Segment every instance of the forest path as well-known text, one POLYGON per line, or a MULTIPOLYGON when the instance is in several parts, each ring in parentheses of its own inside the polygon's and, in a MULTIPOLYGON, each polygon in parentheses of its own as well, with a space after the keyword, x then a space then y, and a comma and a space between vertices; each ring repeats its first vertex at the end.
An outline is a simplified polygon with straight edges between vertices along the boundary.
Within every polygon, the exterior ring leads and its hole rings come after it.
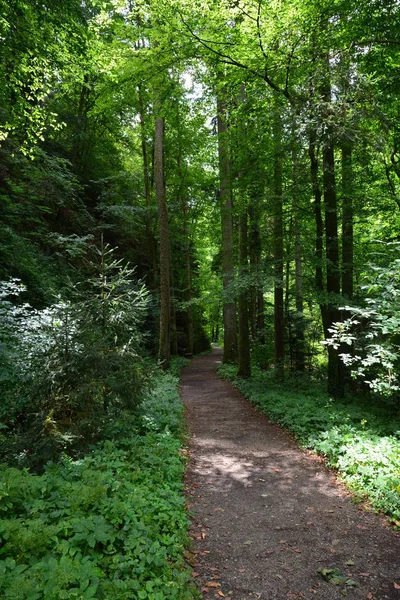
POLYGON ((400 535, 385 525, 383 518, 359 508, 351 502, 351 496, 324 466, 321 459, 301 450, 289 435, 254 409, 232 385, 218 378, 215 370, 222 357, 220 349, 194 360, 183 370, 182 391, 191 436, 187 488, 188 504, 193 512, 192 525, 195 576, 205 599, 222 598, 235 600, 310 599, 326 600, 347 598, 380 599, 400 599, 400 541, 400 535), (317 570, 333 567, 356 582, 357 587, 351 587, 351 582, 336 585, 323 579, 317 570))

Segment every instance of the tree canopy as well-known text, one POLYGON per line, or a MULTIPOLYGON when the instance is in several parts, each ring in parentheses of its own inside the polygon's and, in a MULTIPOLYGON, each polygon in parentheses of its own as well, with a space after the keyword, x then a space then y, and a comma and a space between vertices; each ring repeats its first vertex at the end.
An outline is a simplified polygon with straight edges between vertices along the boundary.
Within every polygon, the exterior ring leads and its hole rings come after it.
POLYGON ((348 392, 367 393, 371 380, 373 392, 398 393, 398 327, 390 297, 399 288, 392 251, 398 241, 400 196, 399 113, 399 7, 396 1, 361 2, 314 0, 309 2, 205 0, 64 2, 19 0, 1 3, 0 114, 1 273, 5 340, 2 345, 8 423, 18 418, 22 380, 25 406, 34 401, 42 419, 79 421, 84 413, 73 391, 65 391, 67 408, 54 417, 60 392, 54 392, 54 406, 29 392, 44 366, 68 371, 78 387, 88 383, 75 378, 72 347, 82 365, 95 346, 103 365, 90 388, 90 410, 109 410, 109 398, 123 402, 124 392, 113 387, 123 359, 134 361, 136 373, 125 371, 130 382, 134 377, 139 398, 146 357, 157 357, 166 369, 172 355, 205 351, 213 341, 224 345, 224 362, 238 364, 239 375, 250 377, 252 364, 264 369, 272 368, 278 380, 301 375, 326 378, 330 395, 337 398, 348 392), (44 336, 27 364, 11 366, 9 342, 24 344, 19 328, 40 321, 44 336), (371 358, 367 332, 372 328, 378 347, 390 353, 390 385, 383 382, 388 357, 383 351, 371 358), (378 300, 379 285, 393 291, 378 300), (91 321, 99 309, 104 321, 91 321))

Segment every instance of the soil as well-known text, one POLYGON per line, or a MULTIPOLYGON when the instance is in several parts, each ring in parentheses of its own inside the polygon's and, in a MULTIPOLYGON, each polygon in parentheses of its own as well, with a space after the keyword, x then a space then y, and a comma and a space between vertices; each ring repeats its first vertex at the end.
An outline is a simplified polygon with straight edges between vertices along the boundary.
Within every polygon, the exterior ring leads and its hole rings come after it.
POLYGON ((320 600, 349 599, 400 599, 400 535, 387 525, 383 517, 354 504, 351 495, 325 466, 321 458, 299 448, 290 435, 263 416, 229 383, 218 378, 215 370, 222 357, 220 349, 194 360, 184 369, 182 381, 182 398, 186 408, 190 439, 190 460, 187 476, 187 500, 192 516, 191 534, 193 541, 191 558, 197 583, 204 599, 224 598, 228 600, 316 599, 320 600), (319 572, 325 569, 337 569, 339 573, 319 572))

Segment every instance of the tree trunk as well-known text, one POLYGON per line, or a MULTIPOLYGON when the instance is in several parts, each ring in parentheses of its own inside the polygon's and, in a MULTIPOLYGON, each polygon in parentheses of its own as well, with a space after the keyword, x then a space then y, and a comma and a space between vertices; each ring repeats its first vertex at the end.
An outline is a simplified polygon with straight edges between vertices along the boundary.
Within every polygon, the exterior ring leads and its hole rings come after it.
MULTIPOLYGON (((190 239, 189 232, 189 209, 185 186, 185 179, 182 162, 182 142, 180 129, 178 129, 178 153, 177 162, 179 181, 179 192, 183 223, 184 253, 185 283, 184 295, 186 303, 186 320, 185 324, 186 332, 186 354, 193 355, 194 345, 193 314, 191 303, 192 298, 191 267, 190 239)), ((180 118, 178 113, 178 128, 180 125, 180 118)))
POLYGON ((229 148, 227 136, 226 105, 226 90, 219 90, 217 100, 217 121, 220 188, 221 217, 222 225, 222 267, 224 298, 223 311, 224 333, 224 346, 223 363, 230 363, 235 362, 237 355, 236 316, 236 308, 235 303, 230 297, 232 294, 231 285, 234 280, 233 230, 232 213, 232 200, 230 182, 230 171, 229 148))
POLYGON ((293 137, 292 146, 292 178, 293 182, 292 187, 293 212, 294 216, 293 222, 294 228, 295 262, 295 293, 296 305, 295 328, 296 343, 295 352, 295 370, 302 373, 305 369, 305 344, 304 321, 303 294, 302 258, 301 235, 301 224, 298 194, 299 196, 298 183, 298 166, 297 147, 294 137, 295 127, 295 123, 293 123, 292 133, 293 137))
POLYGON ((282 179, 282 124, 278 106, 275 109, 273 130, 274 138, 274 170, 273 193, 273 221, 274 243, 274 359, 277 379, 282 379, 284 375, 284 293, 283 270, 283 202, 282 179))
POLYGON ((190 243, 188 223, 188 205, 186 199, 183 198, 182 205, 184 220, 185 256, 185 298, 187 303, 186 308, 186 325, 187 347, 187 354, 192 355, 194 350, 194 340, 193 317, 193 312, 191 304, 192 297, 191 278, 191 264, 190 243))
POLYGON ((152 285, 154 290, 158 288, 158 276, 157 245, 153 230, 152 231, 151 217, 152 213, 151 208, 151 184, 149 174, 149 167, 147 147, 143 98, 143 93, 140 85, 138 88, 139 112, 141 139, 144 188, 146 208, 145 217, 145 222, 147 246, 149 252, 150 264, 153 275, 152 285))
POLYGON ((261 272, 262 252, 260 229, 260 199, 253 193, 248 209, 250 226, 249 247, 249 256, 252 275, 256 277, 256 284, 252 286, 251 295, 251 328, 253 340, 257 339, 263 344, 265 343, 264 300, 261 272))
POLYGON ((170 253, 169 227, 164 176, 163 147, 164 139, 164 118, 156 115, 155 126, 154 167, 154 179, 159 215, 160 257, 160 325, 159 350, 159 358, 164 369, 168 368, 170 364, 170 253))
POLYGON ((343 143, 341 155, 342 159, 342 294, 350 301, 353 297, 353 272, 354 268, 353 243, 353 183, 352 160, 352 148, 350 143, 343 143))
MULTIPOLYGON (((330 328, 333 323, 340 320, 340 315, 337 305, 340 293, 340 272, 336 189, 333 134, 332 127, 328 126, 323 146, 323 177, 325 224, 326 256, 326 288, 327 294, 326 313, 326 330, 330 328)), ((344 393, 344 374, 341 361, 339 360, 338 351, 331 346, 328 346, 328 393, 335 397, 342 397, 344 393)), ((329 65, 327 65, 327 72, 326 79, 322 88, 322 98, 326 105, 325 111, 328 119, 328 108, 331 101, 331 90, 329 76, 329 65)), ((325 331, 326 337, 329 332, 325 331)))
POLYGON ((315 248, 315 285, 317 293, 319 296, 319 305, 320 305, 324 331, 325 333, 325 322, 324 318, 325 312, 324 284, 323 263, 323 238, 322 201, 322 196, 319 183, 318 170, 318 161, 316 153, 316 131, 311 128, 310 135, 309 146, 310 168, 311 181, 312 185, 314 202, 314 212, 316 229, 315 248))
MULTIPOLYGON (((250 356, 250 339, 249 322, 248 299, 248 292, 247 288, 240 293, 238 305, 238 325, 239 329, 238 346, 238 359, 239 366, 238 371, 238 375, 242 377, 250 377, 251 373, 250 356)), ((243 208, 239 218, 239 275, 246 277, 248 273, 248 217, 246 207, 243 208)))
MULTIPOLYGON (((245 179, 245 170, 248 168, 246 140, 246 128, 243 122, 238 124, 239 142, 239 193, 241 193, 240 205, 239 228, 239 277, 246 279, 248 275, 248 213, 246 187, 244 183, 245 179)), ((248 300, 249 292, 247 285, 244 285, 242 280, 238 303, 238 375, 242 377, 250 377, 251 373, 250 354, 249 306, 248 300)), ((239 101, 244 107, 245 99, 245 86, 242 84, 239 97, 239 101)))
POLYGON ((170 265, 171 269, 170 280, 170 351, 173 356, 178 356, 178 338, 177 334, 176 311, 176 300, 174 284, 174 280, 172 270, 172 265, 170 265))

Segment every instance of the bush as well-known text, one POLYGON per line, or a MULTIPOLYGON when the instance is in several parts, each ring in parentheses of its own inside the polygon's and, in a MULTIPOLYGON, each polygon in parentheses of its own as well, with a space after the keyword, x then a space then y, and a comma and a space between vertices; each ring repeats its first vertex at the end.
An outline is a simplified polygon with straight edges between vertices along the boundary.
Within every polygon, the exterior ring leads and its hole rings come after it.
POLYGON ((4 282, 0 288, 0 389, 4 398, 0 413, 0 420, 10 433, 18 431, 19 441, 13 452, 37 467, 46 459, 53 458, 60 452, 98 438, 105 419, 114 411, 135 407, 139 404, 151 372, 150 362, 144 359, 142 324, 146 315, 148 295, 143 283, 134 281, 134 270, 114 259, 110 247, 94 248, 96 256, 89 266, 90 277, 83 283, 70 287, 70 301, 61 300, 44 310, 37 310, 26 304, 18 304, 20 296, 25 289, 18 281, 4 282))
POLYGON ((179 399, 177 378, 171 375, 159 373, 153 383, 152 392, 144 399, 140 422, 129 413, 125 413, 108 430, 109 439, 96 446, 90 454, 76 462, 65 456, 60 464, 47 463, 43 475, 36 475, 3 466, 0 472, 0 509, 3 518, 0 527, 0 597, 12 600, 109 599, 188 600, 197 597, 190 584, 190 571, 185 567, 183 553, 188 540, 187 532, 188 522, 184 504, 182 478, 184 465, 179 455, 182 420, 182 406, 179 399))
MULTIPOLYGON (((349 369, 354 379, 360 379, 374 392, 382 396, 389 397, 399 393, 400 387, 399 373, 400 367, 400 310, 399 306, 400 292, 400 272, 399 243, 384 244, 386 252, 380 257, 384 264, 375 263, 368 265, 368 271, 363 280, 360 290, 367 294, 360 306, 349 306, 341 307, 349 317, 342 322, 336 322, 330 330, 331 337, 324 342, 337 349, 341 346, 348 345, 349 351, 340 353, 341 359, 349 369)), ((380 256, 374 256, 376 261, 380 256)))

